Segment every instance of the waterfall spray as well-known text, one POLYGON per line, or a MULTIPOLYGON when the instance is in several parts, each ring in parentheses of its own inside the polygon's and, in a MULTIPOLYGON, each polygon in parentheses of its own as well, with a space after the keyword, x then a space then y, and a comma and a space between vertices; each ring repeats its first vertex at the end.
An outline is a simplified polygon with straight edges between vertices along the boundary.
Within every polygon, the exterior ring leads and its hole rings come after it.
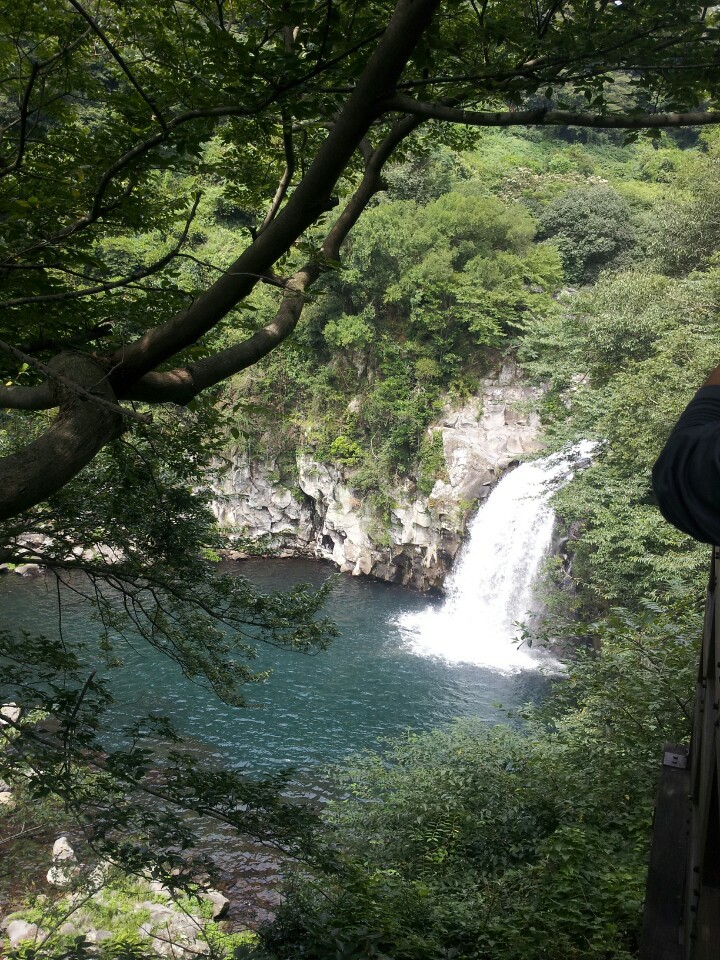
POLYGON ((503 477, 469 525, 467 540, 457 564, 446 584, 446 600, 440 608, 402 616, 398 622, 405 640, 413 651, 423 656, 436 656, 451 662, 472 663, 504 671, 538 668, 540 661, 532 651, 517 645, 518 634, 517 621, 524 621, 534 613, 533 584, 540 566, 550 547, 555 517, 549 501, 555 491, 569 482, 576 470, 589 465, 596 443, 583 441, 573 447, 539 460, 523 464, 503 477))

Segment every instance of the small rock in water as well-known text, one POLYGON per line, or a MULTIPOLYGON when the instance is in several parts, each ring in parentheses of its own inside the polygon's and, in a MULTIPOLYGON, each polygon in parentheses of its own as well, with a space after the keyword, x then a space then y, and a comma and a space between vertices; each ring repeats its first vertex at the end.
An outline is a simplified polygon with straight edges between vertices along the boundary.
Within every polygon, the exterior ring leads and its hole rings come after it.
POLYGON ((25 577, 36 576, 42 573, 42 569, 38 564, 28 563, 18 565, 14 568, 14 572, 18 575, 25 577))

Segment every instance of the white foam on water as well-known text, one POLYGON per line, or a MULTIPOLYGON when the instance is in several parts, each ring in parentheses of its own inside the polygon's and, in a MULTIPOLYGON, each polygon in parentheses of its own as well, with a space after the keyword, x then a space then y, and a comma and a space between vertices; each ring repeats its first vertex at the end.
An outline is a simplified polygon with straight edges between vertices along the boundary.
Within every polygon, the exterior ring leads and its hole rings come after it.
POLYGON ((522 464, 502 478, 470 524, 466 542, 456 566, 446 582, 446 600, 440 608, 400 615, 396 623, 406 644, 417 655, 441 658, 452 663, 470 663, 506 672, 542 667, 543 658, 525 646, 519 647, 517 621, 525 621, 534 613, 533 582, 550 547, 555 517, 549 502, 554 492, 569 482, 576 470, 589 465, 596 443, 583 441, 570 448, 542 459, 522 464))

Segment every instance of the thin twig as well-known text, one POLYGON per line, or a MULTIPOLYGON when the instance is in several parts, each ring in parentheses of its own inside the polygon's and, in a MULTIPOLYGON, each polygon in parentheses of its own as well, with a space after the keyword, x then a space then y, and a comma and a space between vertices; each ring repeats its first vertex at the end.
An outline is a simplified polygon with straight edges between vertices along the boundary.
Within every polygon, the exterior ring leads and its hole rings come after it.
POLYGON ((263 222, 257 231, 256 236, 262 233, 275 217, 286 195, 292 181, 296 166, 292 130, 285 110, 283 110, 283 141, 286 165, 275 194, 263 222))
POLYGON ((151 265, 138 269, 126 277, 115 281, 108 281, 91 287, 78 290, 15 298, 0 303, 0 309, 6 309, 23 305, 73 300, 95 295, 131 285, 162 270, 170 261, 176 257, 186 240, 201 198, 201 194, 197 194, 180 238, 175 246, 168 253, 151 265))
POLYGON ((79 14, 83 17, 117 63, 136 91, 150 108, 152 112, 152 118, 158 121, 163 130, 167 132, 167 125, 161 112, 154 101, 147 95, 120 53, 107 36, 99 24, 84 8, 77 0, 68 0, 79 14))

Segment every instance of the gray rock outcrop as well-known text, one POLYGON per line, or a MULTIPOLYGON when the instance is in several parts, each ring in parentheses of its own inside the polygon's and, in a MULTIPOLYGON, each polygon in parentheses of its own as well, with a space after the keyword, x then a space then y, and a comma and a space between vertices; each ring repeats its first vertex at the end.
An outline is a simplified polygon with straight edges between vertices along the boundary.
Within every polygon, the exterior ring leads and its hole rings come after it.
POLYGON ((309 453, 298 454, 295 484, 279 483, 276 465, 238 458, 219 482, 215 514, 231 539, 243 537, 265 543, 281 556, 302 555, 330 560, 344 572, 375 577, 425 590, 440 589, 461 543, 468 514, 487 497, 494 484, 517 459, 538 449, 539 417, 536 411, 541 391, 522 382, 514 365, 508 363, 498 374, 483 381, 477 395, 460 407, 447 406, 438 422, 430 426, 428 433, 441 432, 445 467, 445 478, 437 480, 429 495, 421 494, 411 479, 396 490, 389 521, 353 488, 352 470, 316 461, 309 453))
POLYGON ((15 723, 20 719, 21 710, 19 706, 13 703, 8 703, 0 706, 0 726, 5 726, 9 723, 15 723))
POLYGON ((204 895, 205 899, 210 901, 212 905, 212 920, 218 920, 223 918, 228 914, 230 906, 230 900, 223 894, 219 891, 210 888, 204 895))

